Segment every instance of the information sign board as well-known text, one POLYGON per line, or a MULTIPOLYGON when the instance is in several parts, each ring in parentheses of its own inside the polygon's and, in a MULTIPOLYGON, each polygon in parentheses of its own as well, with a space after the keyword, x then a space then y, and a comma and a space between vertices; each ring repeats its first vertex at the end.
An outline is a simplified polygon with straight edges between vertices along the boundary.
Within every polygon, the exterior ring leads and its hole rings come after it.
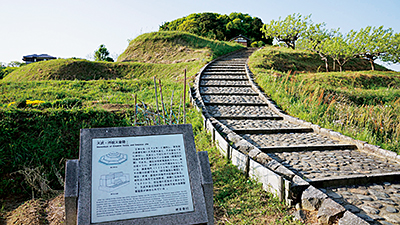
POLYGON ((200 168, 194 142, 193 132, 191 125, 174 125, 172 126, 131 127, 82 129, 81 133, 79 165, 79 188, 77 222, 79 224, 153 224, 203 224, 208 222, 200 168))
POLYGON ((91 197, 92 215, 92 223, 162 215, 193 211, 193 205, 184 145, 182 134, 174 134, 172 135, 159 135, 132 137, 110 138, 100 138, 92 139, 92 193, 91 197))

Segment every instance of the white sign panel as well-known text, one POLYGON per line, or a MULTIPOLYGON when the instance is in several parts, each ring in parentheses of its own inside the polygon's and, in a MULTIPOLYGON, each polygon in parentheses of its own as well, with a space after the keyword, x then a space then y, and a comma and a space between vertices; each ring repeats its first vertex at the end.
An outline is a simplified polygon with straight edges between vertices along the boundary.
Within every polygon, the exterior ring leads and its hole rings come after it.
POLYGON ((111 221, 154 216, 194 211, 191 189, 188 172, 184 143, 182 134, 176 134, 172 135, 161 135, 132 137, 102 138, 92 140, 92 179, 91 202, 91 223, 97 223, 111 221))

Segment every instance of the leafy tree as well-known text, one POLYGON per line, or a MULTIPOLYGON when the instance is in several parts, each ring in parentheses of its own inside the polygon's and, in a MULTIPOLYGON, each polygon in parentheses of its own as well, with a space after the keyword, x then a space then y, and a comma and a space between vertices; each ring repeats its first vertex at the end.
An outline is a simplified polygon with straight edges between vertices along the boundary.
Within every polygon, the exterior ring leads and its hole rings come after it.
POLYGON ((262 33, 260 30, 263 25, 262 19, 255 17, 251 17, 250 15, 241 13, 234 12, 228 15, 223 15, 216 13, 204 12, 206 13, 194 13, 182 18, 177 19, 170 22, 167 22, 160 26, 159 31, 168 31, 177 30, 192 33, 204 37, 220 40, 229 40, 241 34, 251 39, 253 41, 262 41, 262 43, 272 44, 272 39, 264 39, 262 33))
POLYGON ((310 24, 308 28, 304 33, 304 39, 302 40, 302 44, 303 48, 310 50, 318 54, 324 62, 326 68, 326 72, 329 72, 328 59, 327 49, 325 41, 330 38, 334 32, 339 32, 337 31, 329 31, 329 30, 325 28, 326 23, 320 23, 318 24, 310 24))
POLYGON ((114 61, 110 56, 109 58, 110 53, 109 52, 105 46, 106 45, 102 44, 99 47, 99 49, 95 51, 94 55, 95 61, 101 61, 114 62, 114 61))
POLYGON ((306 31, 308 27, 308 24, 312 23, 310 19, 311 15, 303 17, 301 14, 292 14, 294 15, 289 15, 284 19, 282 21, 280 16, 278 21, 273 20, 268 24, 264 24, 261 30, 264 34, 265 37, 270 37, 274 38, 279 42, 283 42, 289 47, 295 50, 296 42, 306 31))
POLYGON ((387 52, 381 55, 382 61, 386 62, 399 63, 400 63, 400 33, 397 33, 393 35, 392 36, 387 44, 388 46, 387 52))
POLYGON ((374 61, 382 55, 388 52, 391 47, 388 43, 389 43, 393 35, 393 30, 389 28, 390 29, 385 29, 381 26, 377 28, 375 27, 367 26, 366 28, 362 28, 357 34, 355 38, 355 43, 356 47, 359 52, 358 55, 367 59, 371 64, 371 70, 375 70, 374 61))
POLYGON ((24 65, 25 65, 25 63, 17 61, 12 61, 6 66, 11 67, 20 67, 24 65))
POLYGON ((333 37, 329 38, 324 41, 323 50, 329 56, 338 64, 340 68, 340 72, 344 71, 343 70, 343 67, 350 59, 355 58, 358 54, 359 56, 359 51, 355 45, 355 38, 357 34, 358 33, 352 30, 350 32, 345 35, 337 31, 333 34, 333 37))

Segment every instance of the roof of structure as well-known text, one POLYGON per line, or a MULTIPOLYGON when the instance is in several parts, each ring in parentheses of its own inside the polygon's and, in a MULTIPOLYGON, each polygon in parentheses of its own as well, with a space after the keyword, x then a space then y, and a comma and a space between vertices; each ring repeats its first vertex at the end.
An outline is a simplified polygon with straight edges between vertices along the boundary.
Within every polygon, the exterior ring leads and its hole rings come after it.
POLYGON ((245 36, 241 34, 229 40, 231 41, 241 37, 242 38, 246 39, 246 40, 250 41, 252 39, 250 39, 245 36))
POLYGON ((27 55, 22 57, 25 58, 43 58, 52 59, 56 59, 56 57, 51 56, 47 54, 33 54, 31 55, 27 55))

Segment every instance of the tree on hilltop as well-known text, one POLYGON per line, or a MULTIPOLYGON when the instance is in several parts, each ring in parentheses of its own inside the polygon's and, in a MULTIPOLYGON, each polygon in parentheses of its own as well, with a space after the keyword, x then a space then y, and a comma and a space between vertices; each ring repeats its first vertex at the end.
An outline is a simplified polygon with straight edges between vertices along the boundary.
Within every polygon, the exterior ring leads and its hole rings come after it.
POLYGON ((391 47, 389 43, 393 35, 393 30, 389 28, 390 29, 383 29, 383 25, 377 28, 375 27, 367 26, 366 28, 362 28, 356 35, 355 40, 355 44, 358 51, 358 55, 367 59, 371 64, 371 70, 375 70, 374 61, 382 55, 390 51, 391 47))
POLYGON ((324 50, 328 56, 330 56, 339 66, 340 72, 344 71, 343 70, 343 66, 350 60, 358 56, 360 52, 355 43, 357 32, 352 30, 345 35, 337 31, 334 33, 333 37, 329 38, 324 41, 324 50))
POLYGON ((295 49, 296 45, 296 41, 303 36, 307 29, 309 24, 312 23, 310 19, 311 15, 305 16, 304 17, 300 14, 295 14, 291 15, 288 15, 283 21, 280 16, 278 21, 273 20, 268 24, 264 24, 261 30, 264 34, 265 37, 275 38, 279 42, 284 42, 289 48, 295 49))
POLYGON ((400 63, 400 33, 397 33, 393 35, 392 36, 388 42, 388 51, 381 55, 382 61, 387 62, 396 63, 400 63))
POLYGON ((332 37, 333 34, 339 31, 329 31, 329 30, 325 28, 326 23, 320 23, 318 24, 310 24, 308 28, 304 33, 304 38, 303 38, 301 43, 303 48, 310 50, 318 54, 324 62, 326 68, 326 72, 329 72, 328 59, 326 40, 332 37))
POLYGON ((263 23, 259 17, 251 17, 250 15, 236 12, 234 12, 228 15, 223 15, 216 13, 204 12, 206 13, 194 13, 182 18, 167 22, 160 26, 159 30, 162 31, 174 31, 173 30, 189 32, 200 36, 212 39, 222 40, 224 41, 229 40, 241 34, 249 38, 253 41, 262 41, 268 44, 272 44, 272 39, 264 39, 261 30, 263 23))
POLYGON ((99 47, 99 49, 95 51, 94 55, 95 61, 101 61, 114 62, 113 58, 109 57, 110 53, 109 52, 105 46, 106 45, 102 44, 99 47))

